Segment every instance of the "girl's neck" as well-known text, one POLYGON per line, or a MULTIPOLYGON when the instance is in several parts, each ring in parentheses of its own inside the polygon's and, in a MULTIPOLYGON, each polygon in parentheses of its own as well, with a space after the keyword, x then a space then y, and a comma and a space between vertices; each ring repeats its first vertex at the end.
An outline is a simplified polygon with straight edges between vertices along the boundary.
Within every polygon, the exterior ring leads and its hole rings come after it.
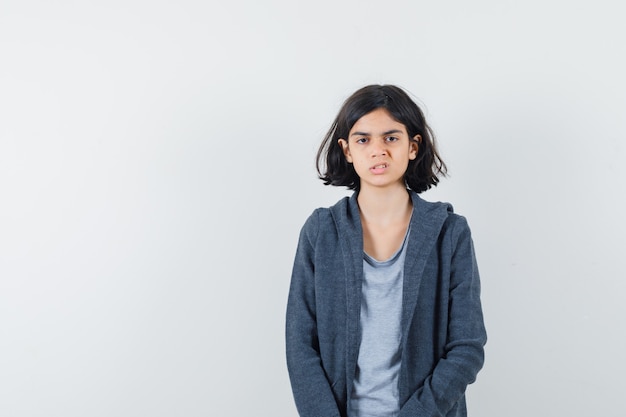
POLYGON ((357 199, 361 215, 365 219, 379 223, 383 223, 396 221, 400 218, 405 218, 410 215, 412 208, 412 203, 411 198, 404 184, 391 188, 374 188, 370 187, 360 190, 357 199))

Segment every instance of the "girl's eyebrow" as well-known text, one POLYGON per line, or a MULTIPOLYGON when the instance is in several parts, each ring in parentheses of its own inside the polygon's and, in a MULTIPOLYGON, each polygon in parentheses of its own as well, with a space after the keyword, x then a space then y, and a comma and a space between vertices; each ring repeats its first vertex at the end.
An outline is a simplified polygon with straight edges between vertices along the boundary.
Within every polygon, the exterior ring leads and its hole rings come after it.
POLYGON ((403 131, 398 129, 394 129, 387 131, 383 133, 384 136, 392 134, 403 133, 403 131))
MULTIPOLYGON (((382 133, 383 137, 384 136, 392 134, 403 133, 402 130, 397 129, 393 129, 382 133)), ((349 136, 369 136, 370 134, 371 133, 361 132, 354 132, 349 136)))

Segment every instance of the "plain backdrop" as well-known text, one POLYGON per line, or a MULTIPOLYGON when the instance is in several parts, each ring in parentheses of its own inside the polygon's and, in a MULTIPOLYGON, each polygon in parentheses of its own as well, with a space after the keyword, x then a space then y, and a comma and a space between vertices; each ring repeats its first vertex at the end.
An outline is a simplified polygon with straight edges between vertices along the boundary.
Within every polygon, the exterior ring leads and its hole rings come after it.
POLYGON ((314 158, 317 147, 343 101, 356 89, 370 83, 393 83, 406 89, 423 107, 451 173, 436 189, 423 193, 424 199, 449 201, 470 221, 481 271, 484 309, 489 338, 484 369, 468 391, 469 415, 488 417, 569 416, 623 416, 626 335, 624 331, 625 253, 626 31, 617 1, 325 1, 211 1, 188 0, 30 1, 4 0, 0 5, 0 413, 3 417, 164 416, 296 416, 284 358, 284 315, 291 268, 299 229, 315 207, 330 205, 350 192, 323 186, 316 176, 314 158))

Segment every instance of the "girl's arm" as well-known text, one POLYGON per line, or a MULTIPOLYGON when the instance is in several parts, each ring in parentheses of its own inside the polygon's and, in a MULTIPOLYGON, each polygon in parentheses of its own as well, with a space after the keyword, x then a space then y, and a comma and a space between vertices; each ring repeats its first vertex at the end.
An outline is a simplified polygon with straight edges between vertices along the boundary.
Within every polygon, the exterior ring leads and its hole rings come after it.
POLYGON ((452 231, 453 254, 451 262, 449 318, 448 323, 448 336, 444 353, 431 374, 426 379, 423 384, 404 405, 399 413, 399 417, 417 416, 424 417, 443 417, 461 398, 465 392, 467 385, 473 382, 484 361, 484 346, 487 340, 483 319, 480 297, 480 281, 469 227, 463 217, 458 216, 452 231))
POLYGON ((339 410, 322 365, 317 334, 315 297, 314 256, 314 244, 318 230, 317 213, 314 213, 307 221, 302 229, 296 254, 292 275, 287 308, 286 329, 286 349, 288 370, 296 406, 301 417, 340 417, 339 410))

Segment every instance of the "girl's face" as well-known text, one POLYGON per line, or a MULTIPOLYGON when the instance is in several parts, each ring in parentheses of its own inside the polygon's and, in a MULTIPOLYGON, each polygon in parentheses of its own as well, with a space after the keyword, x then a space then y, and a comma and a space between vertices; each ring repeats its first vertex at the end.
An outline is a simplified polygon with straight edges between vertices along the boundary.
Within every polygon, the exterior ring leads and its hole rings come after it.
POLYGON ((381 188, 400 185, 405 189, 404 177, 409 161, 416 158, 418 151, 418 144, 422 137, 418 135, 410 139, 404 125, 393 118, 386 109, 380 108, 360 117, 350 131, 348 138, 339 138, 339 143, 342 148, 347 161, 353 164, 355 170, 360 179, 360 190, 370 187, 381 188))

